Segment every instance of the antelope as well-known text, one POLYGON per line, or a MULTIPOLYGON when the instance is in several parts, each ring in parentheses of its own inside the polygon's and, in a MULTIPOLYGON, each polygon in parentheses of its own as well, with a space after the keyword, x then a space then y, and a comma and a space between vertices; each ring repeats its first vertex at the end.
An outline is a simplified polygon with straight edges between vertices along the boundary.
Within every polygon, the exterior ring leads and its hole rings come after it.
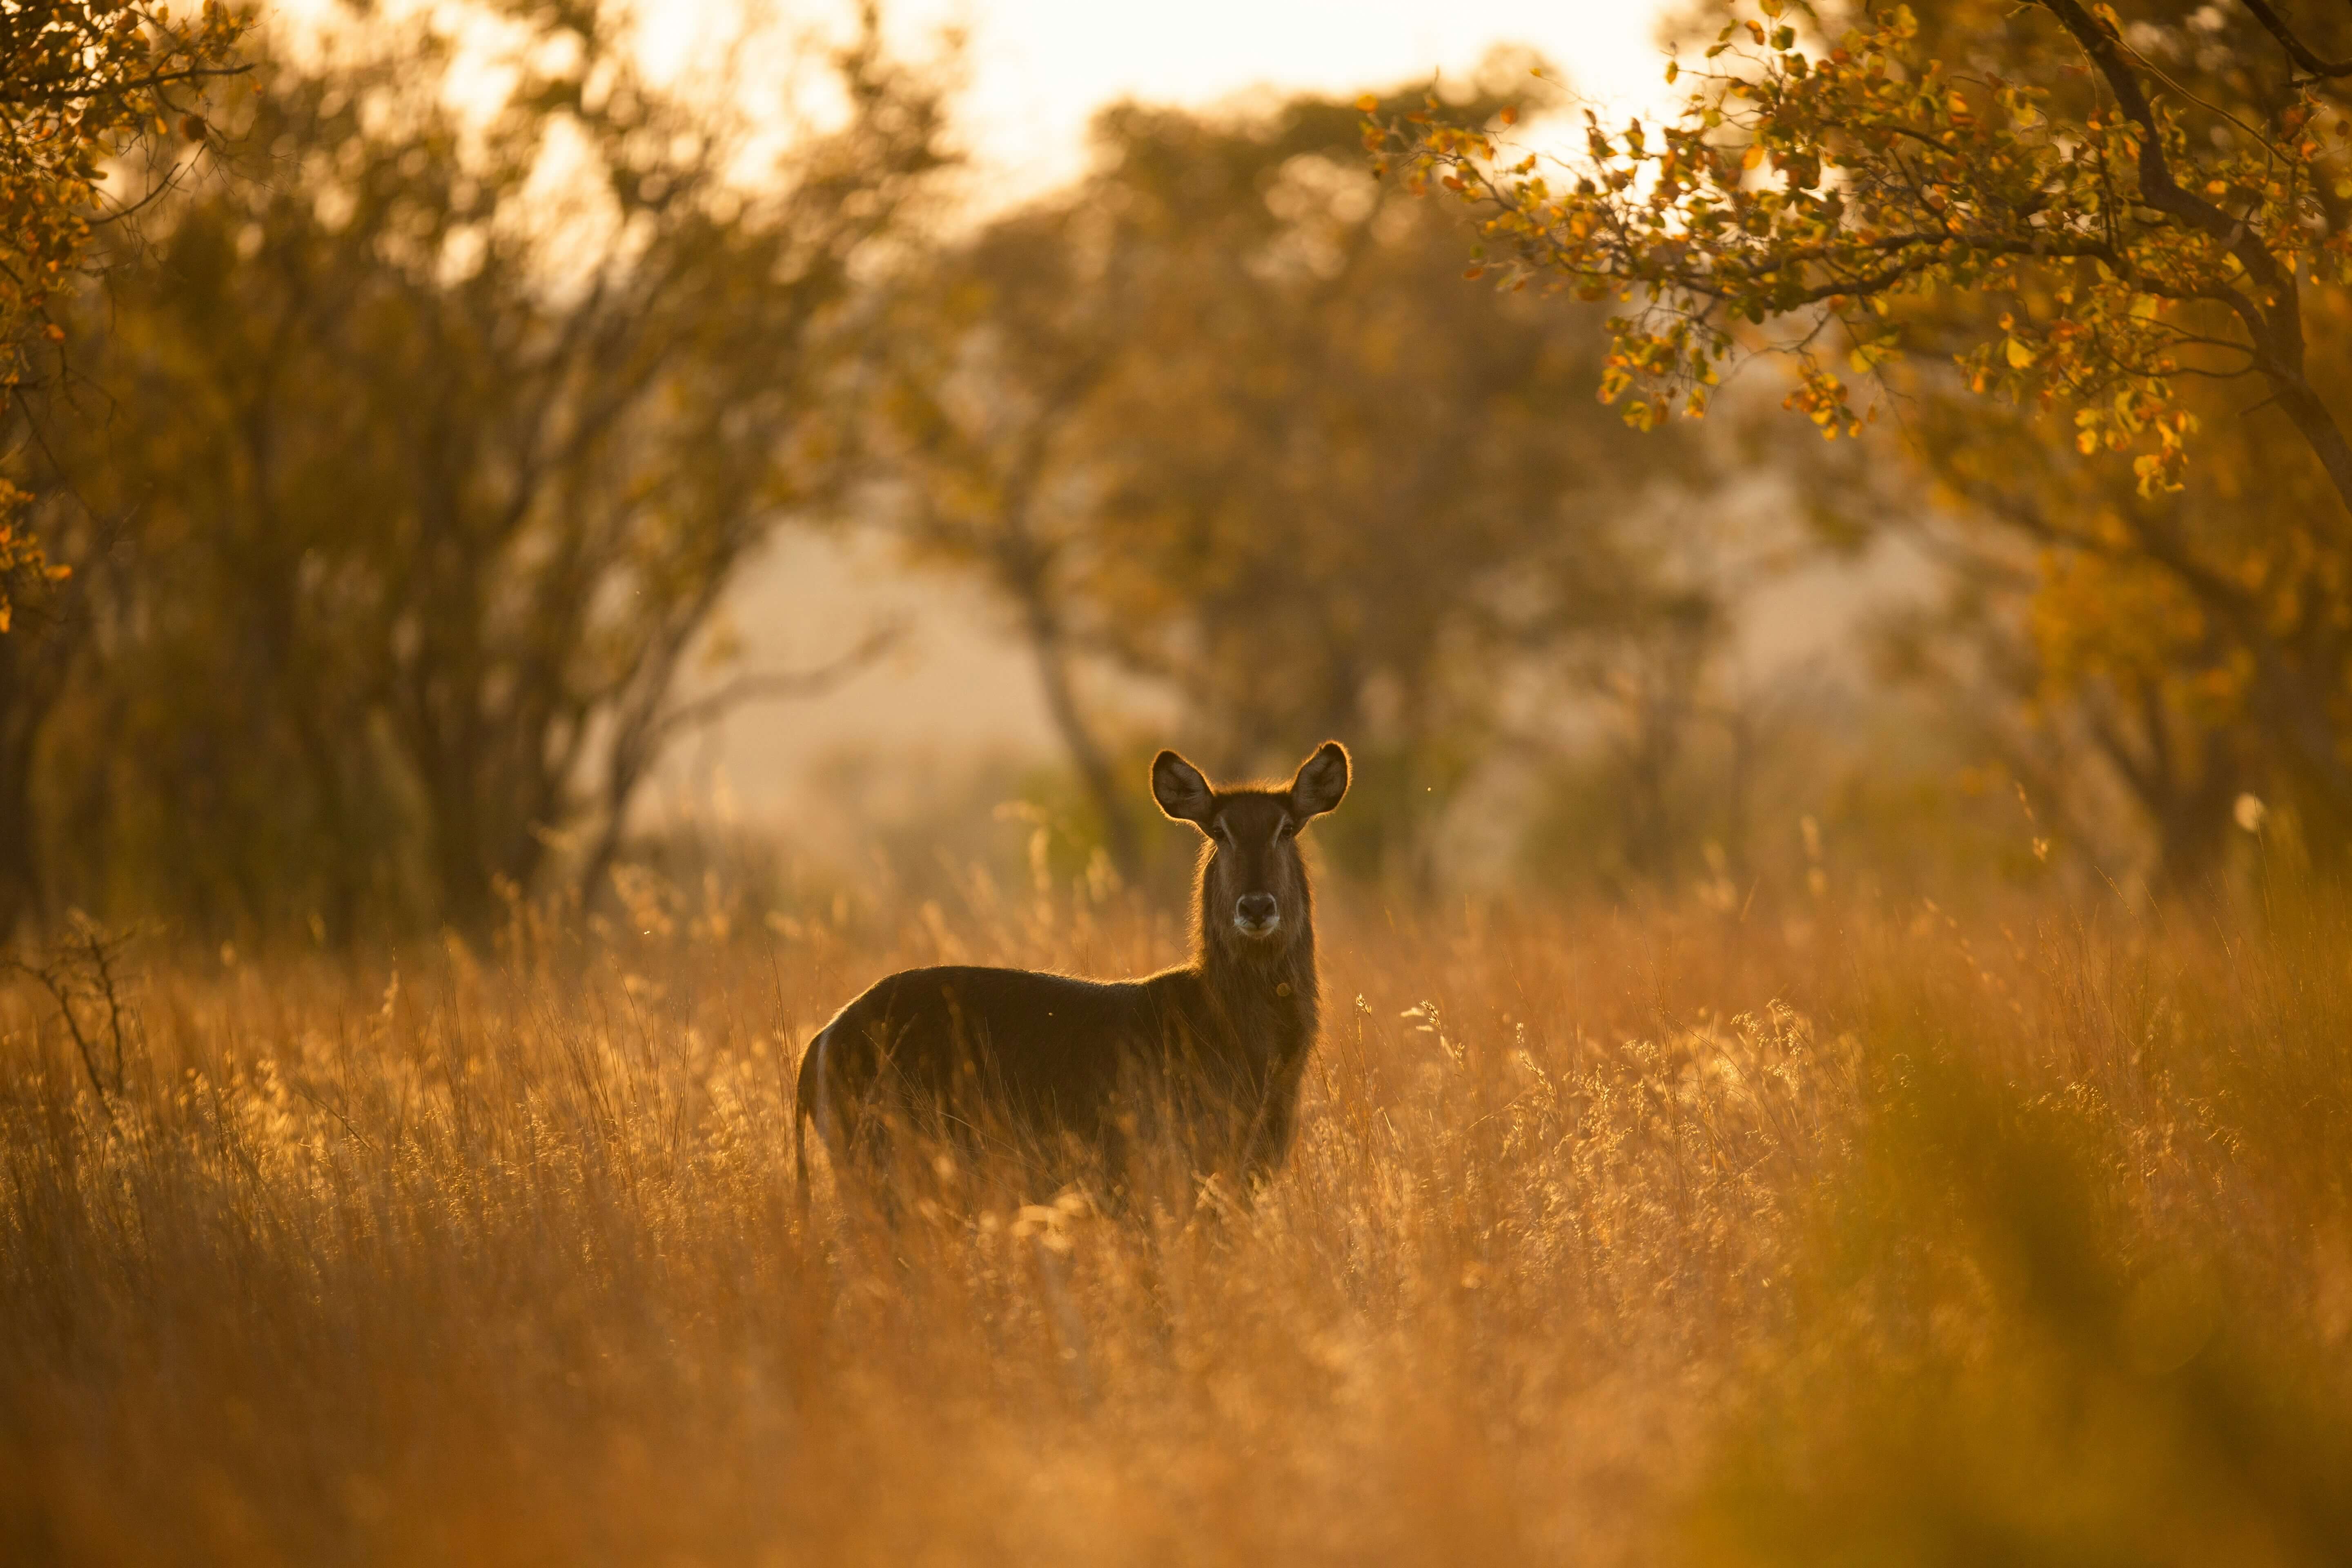
POLYGON ((1150 767, 1151 794, 1163 814, 1201 832, 1189 962, 1138 980, 1098 981, 1036 971, 971 966, 922 967, 888 975, 844 1007, 810 1042, 798 1078, 793 1132, 802 1194, 808 1194, 804 1131, 814 1122, 838 1178, 877 1166, 896 1131, 914 1121, 969 1148, 1009 1141, 1024 1154, 1094 1158, 1116 1183, 1153 1125, 1185 1139, 1197 1173, 1238 1177, 1244 1193, 1280 1167, 1291 1145, 1303 1069, 1318 1034, 1318 997, 1311 893, 1297 836, 1339 805, 1351 779, 1348 752, 1332 741, 1317 749, 1286 785, 1218 788, 1176 752, 1160 751, 1150 767))

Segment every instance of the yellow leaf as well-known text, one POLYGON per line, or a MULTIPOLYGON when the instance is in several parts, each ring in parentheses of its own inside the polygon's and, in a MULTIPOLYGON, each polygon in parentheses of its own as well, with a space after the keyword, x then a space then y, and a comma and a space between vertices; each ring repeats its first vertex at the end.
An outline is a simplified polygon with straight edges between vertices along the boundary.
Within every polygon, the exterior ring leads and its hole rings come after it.
POLYGON ((1753 171, 1762 163, 1764 151, 1760 143, 1750 143, 1744 155, 1741 167, 1746 171, 1753 171))
POLYGON ((2031 366, 2036 359, 2035 352, 2027 344, 2012 337, 2006 341, 2005 351, 2007 361, 2011 367, 2021 369, 2031 366))

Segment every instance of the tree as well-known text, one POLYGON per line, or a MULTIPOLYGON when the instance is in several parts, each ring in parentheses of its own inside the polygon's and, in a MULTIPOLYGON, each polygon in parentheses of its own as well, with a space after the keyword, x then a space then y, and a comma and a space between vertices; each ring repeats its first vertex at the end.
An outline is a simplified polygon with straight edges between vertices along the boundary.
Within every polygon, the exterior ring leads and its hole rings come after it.
POLYGON ((60 493, 29 494, 0 480, 8 492, 0 498, 0 552, 15 546, 10 580, 3 590, 16 613, 11 629, 0 637, 0 939, 12 934, 20 916, 37 906, 43 870, 33 796, 35 761, 44 734, 66 691, 82 653, 89 621, 87 565, 102 555, 110 530, 60 493))
POLYGON ((1769 0, 1760 19, 1733 19, 1717 37, 1682 112, 1664 127, 1587 125, 1585 157, 1563 172, 1427 113, 1368 132, 1387 166, 1454 190, 1476 207, 1507 287, 1536 279, 1636 306, 1614 319, 1615 353, 1604 388, 1639 426, 1703 410, 1727 362, 1760 350, 1789 353, 1797 375, 1789 402, 1832 436, 1855 433, 1885 405, 1909 410, 1948 496, 2039 549, 2034 609, 2042 668, 2106 713, 2084 715, 2108 758, 2157 815, 2185 813, 2172 838, 2184 861, 2242 761, 2184 762, 2242 713, 2269 760, 2318 816, 2352 826, 2352 647, 2346 636, 2352 458, 2336 416, 2340 343, 2352 247, 2352 172, 2339 68, 2323 56, 2343 26, 2302 30, 2265 3, 2240 11, 2157 3, 2127 28, 2111 9, 2046 0, 2009 12, 1965 3, 1836 16, 1769 0), (2053 463, 1996 437, 2006 416, 1921 412, 1963 387, 2020 408, 2032 443, 2071 447, 2074 463, 2053 463), (2228 405, 2231 386, 2259 386, 2261 415, 2228 405), (2102 465, 2126 458, 2133 499, 2121 499, 2102 465), (1846 368, 1887 396, 1870 404, 1838 372, 1846 368))
MULTIPOLYGON (((164 7, 97 0, 27 0, 0 12, 0 387, 20 388, 33 372, 29 343, 37 337, 63 340, 53 315, 83 268, 99 225, 117 221, 147 197, 118 198, 108 194, 105 163, 174 134, 201 144, 209 133, 201 110, 205 85, 234 71, 233 55, 247 21, 216 0, 207 0, 194 21, 174 21, 164 7)), ((24 492, 0 482, 0 635, 8 631, 16 602, 64 579, 67 566, 50 561, 40 534, 23 524, 24 492)))
POLYGON ((1078 693, 1077 669, 1087 638, 1071 595, 1093 498, 1085 479, 1087 415, 1119 364, 1140 300, 1130 247, 1097 250, 1079 232, 1079 208, 1051 202, 993 222, 967 242, 928 258, 917 281, 894 300, 882 385, 876 455, 890 481, 891 514, 916 554, 972 567, 1012 608, 1036 665, 1046 709, 1103 829, 1104 843, 1119 875, 1132 880, 1142 859, 1122 780, 1078 693))
MULTIPOLYGON (((1687 508, 1705 474, 1695 442, 1642 451, 1583 393, 1601 365, 1592 321, 1458 288, 1459 239, 1447 218, 1361 177, 1352 157, 1353 116, 1343 100, 1302 100, 1263 126, 1202 124, 1189 116, 1135 110, 1108 122, 1122 208, 1144 233, 1181 237, 1181 252, 1163 266, 1158 307, 1138 319, 1141 353, 1105 401, 1108 468, 1093 590, 1120 661, 1184 689, 1217 752, 1240 765, 1294 748, 1300 733, 1349 735, 1374 781, 1332 847, 1355 870, 1426 879, 1429 827, 1482 757, 1521 726, 1507 700, 1513 679, 1574 667, 1588 690, 1650 658, 1676 624, 1711 644, 1723 627, 1706 591, 1675 581, 1643 533, 1656 511, 1687 508)), ((1467 113, 1501 111, 1491 89, 1467 113)))
MULTIPOLYGON (((1934 503, 1912 523, 1954 572, 1943 612, 1904 629, 1903 658, 1962 693, 1995 752, 2046 804, 2066 800, 2084 773, 2104 773, 2138 809, 2152 838, 2144 868, 2156 885, 2193 889, 2220 869, 2240 795, 2250 791, 2294 808, 2305 826, 2328 837, 2344 827, 2340 803, 2294 764, 2298 752, 2335 750, 2328 738, 2294 744, 2290 725, 2335 725, 2326 686, 2347 679, 2342 558, 2298 548, 2312 518, 2334 505, 2323 474, 2282 445, 2277 426, 2239 418, 2209 391, 2191 389, 2191 405, 2207 416, 2197 464, 2181 489, 2144 496, 2126 464, 2082 458, 2015 411, 1948 394, 1917 397, 1906 412, 1915 457, 1837 504, 1895 506, 1891 487, 1927 479, 1934 503), (2283 710, 2273 693, 2291 682, 2305 695, 2283 710)), ((2119 851, 2117 825, 2095 787, 2084 805, 2081 838, 2119 851)))
POLYGON ((1261 766, 1325 735, 1342 735, 1368 759, 1352 821, 1334 830, 1333 853, 1359 870, 1414 874, 1426 827, 1494 736, 1509 730, 1515 674, 1580 662, 1589 675, 1620 647, 1654 637, 1669 606, 1715 625, 1704 595, 1671 583, 1637 533, 1645 508, 1687 503, 1691 450, 1643 451, 1580 391, 1601 368, 1593 322, 1458 289, 1459 241, 1450 222, 1366 179, 1354 157, 1357 115, 1346 101, 1302 97, 1259 115, 1208 115, 1123 105, 1097 121, 1098 173, 996 224, 957 254, 937 292, 932 345, 900 381, 898 473, 913 478, 925 547, 978 563, 1022 615, 1052 688, 1082 653, 1181 693, 1200 749, 1228 771, 1261 766))
POLYGON ((363 924, 427 916, 473 927, 491 916, 499 887, 540 888, 556 845, 592 893, 616 849, 633 796, 667 740, 730 701, 805 687, 811 673, 741 675, 690 700, 684 688, 736 569, 780 524, 830 495, 847 431, 834 411, 839 369, 854 350, 853 269, 891 234, 940 159, 939 103, 929 83, 880 52, 876 21, 835 61, 845 117, 753 168, 754 128, 719 89, 691 102, 646 83, 597 12, 549 16, 527 57, 562 68, 524 77, 495 116, 468 125, 442 100, 446 56, 436 47, 313 71, 273 62, 244 143, 268 163, 212 183, 157 216, 163 261, 90 327, 93 371, 115 405, 105 431, 67 459, 94 513, 139 517, 137 550, 118 575, 91 717, 111 709, 118 738, 64 789, 60 812, 164 879, 196 918, 279 928, 313 911, 338 940, 363 924), (572 177, 551 186, 550 148, 560 144, 572 177))
POLYGON ((2114 881, 2137 875, 2152 887, 2195 888, 2219 868, 2235 795, 2252 784, 2253 748, 2215 680, 2227 651, 2153 563, 2078 552, 2064 541, 2118 530, 2118 519, 2179 506, 2183 497, 2139 498, 2130 470, 2079 463, 2027 423, 2007 424, 1976 400, 1915 406, 1906 426, 1922 448, 1900 455, 1877 443, 1858 443, 1852 461, 1822 463, 1810 477, 1822 510, 1874 531, 1900 530, 1938 569, 1933 595, 1885 606, 1865 624, 1873 673, 1895 687, 1920 687, 1939 703, 1942 734, 1956 750, 1963 795, 2015 785, 2049 838, 2114 881))

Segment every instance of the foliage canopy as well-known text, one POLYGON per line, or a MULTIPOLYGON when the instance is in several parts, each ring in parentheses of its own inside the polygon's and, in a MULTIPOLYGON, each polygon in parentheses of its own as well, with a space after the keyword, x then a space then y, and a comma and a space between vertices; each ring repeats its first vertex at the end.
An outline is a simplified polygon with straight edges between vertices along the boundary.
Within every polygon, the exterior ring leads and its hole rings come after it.
MULTIPOLYGON (((233 56, 247 24, 240 13, 208 0, 193 20, 173 20, 166 6, 107 0, 26 0, 0 9, 0 386, 17 388, 30 373, 29 342, 36 334, 62 342, 65 331, 51 318, 57 300, 70 289, 94 242, 96 226, 137 205, 107 196, 105 164, 140 142, 161 142, 174 135, 203 143, 210 131, 199 109, 205 84, 234 70, 233 56)), ((26 587, 60 577, 68 568, 49 561, 39 539, 17 519, 26 496, 0 481, 0 634, 9 627, 16 600, 26 587)))
POLYGON ((840 470, 839 374, 857 347, 853 269, 900 221, 942 156, 935 88, 864 36, 823 63, 846 109, 839 123, 751 160, 762 143, 722 90, 698 100, 644 81, 609 20, 590 10, 543 19, 530 71, 487 121, 469 124, 443 100, 449 53, 434 42, 306 68, 273 59, 241 142, 249 161, 157 209, 158 265, 128 279, 80 347, 109 405, 56 445, 61 474, 94 517, 128 520, 91 615, 92 658, 51 736, 53 812, 82 826, 57 848, 80 879, 128 878, 142 903, 227 930, 321 925, 334 939, 429 918, 480 925, 502 886, 533 890, 565 857, 579 886, 598 891, 635 792, 670 740, 730 700, 801 688, 805 671, 695 681, 706 654, 724 662, 719 605, 741 563, 787 519, 821 503, 840 470))
POLYGON ((1955 290, 2002 299, 2009 307, 1959 354, 1973 386, 2067 409, 2083 451, 2135 449, 2141 483, 2151 490, 2178 484, 2194 421, 2179 394, 2187 377, 2255 377, 2295 426, 2343 497, 2352 500, 2352 447, 2308 375, 2302 289, 2352 281, 2352 168, 2334 84, 2352 69, 2319 61, 2267 4, 2251 9, 2280 45, 2276 90, 2219 109, 2179 83, 2108 5, 2033 0, 2042 67, 2013 75, 1954 68, 1929 48, 1909 6, 1861 11, 1843 24, 1827 9, 1761 0, 1762 17, 1729 21, 1706 56, 1681 113, 1663 126, 1608 129, 1588 115, 1585 163, 1563 174, 1507 153, 1493 134, 1423 113, 1370 129, 1373 151, 1416 183, 1433 179, 1475 205, 1514 273, 1559 276, 1587 298, 1638 299, 1640 309, 1618 317, 1608 395, 1637 391, 1625 411, 1637 425, 1704 410, 1725 362, 1756 342, 1742 331, 1793 316, 1800 384, 1789 401, 1827 432, 1858 434, 1864 416, 1831 352, 1843 338, 1850 371, 1864 374, 1907 345, 1906 308, 1955 290))

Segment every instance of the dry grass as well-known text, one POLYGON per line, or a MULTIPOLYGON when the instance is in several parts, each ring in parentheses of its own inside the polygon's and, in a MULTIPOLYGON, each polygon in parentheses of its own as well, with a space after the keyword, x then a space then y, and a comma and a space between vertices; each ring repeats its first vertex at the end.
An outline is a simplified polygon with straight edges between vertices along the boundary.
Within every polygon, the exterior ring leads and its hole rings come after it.
POLYGON ((1573 917, 1534 910, 1459 910, 1412 931, 1363 909, 1326 917, 1328 1022, 1294 1162, 1252 1212, 1112 1223, 1074 1203, 910 1221, 892 1242, 840 1225, 822 1179, 806 1232, 794 1203, 787 1109, 799 1044, 847 994, 887 968, 945 956, 1129 973, 1171 956, 1170 923, 1064 907, 911 918, 887 942, 797 925, 771 943, 680 918, 603 947, 518 929, 493 957, 412 953, 398 966, 149 959, 120 1092, 99 1092, 44 995, 20 985, 0 1003, 0 1557, 59 1563, 592 1562, 2323 1562, 2352 1542, 2352 923, 2332 911, 2103 925, 2051 907, 1958 922, 1927 910, 1573 917))

